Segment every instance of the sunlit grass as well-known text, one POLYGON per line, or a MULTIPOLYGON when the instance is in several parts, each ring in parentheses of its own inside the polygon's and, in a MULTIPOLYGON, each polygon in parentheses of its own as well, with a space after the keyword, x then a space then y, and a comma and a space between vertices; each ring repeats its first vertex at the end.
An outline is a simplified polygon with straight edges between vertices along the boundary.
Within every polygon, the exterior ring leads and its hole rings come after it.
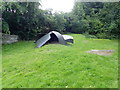
POLYGON ((33 88, 114 88, 118 87, 118 42, 116 41, 105 39, 90 39, 86 38, 82 35, 76 34, 69 34, 74 37, 75 43, 71 46, 67 46, 56 44, 46 45, 40 48, 35 48, 35 44, 33 42, 35 41, 23 41, 8 45, 3 45, 3 51, 2 72, 3 70, 2 76, 3 74, 2 82, 3 88, 33 88), (115 50, 115 52, 110 56, 103 56, 92 54, 86 53, 86 51, 90 50, 94 50, 92 49, 104 50, 102 49, 109 50, 115 50))

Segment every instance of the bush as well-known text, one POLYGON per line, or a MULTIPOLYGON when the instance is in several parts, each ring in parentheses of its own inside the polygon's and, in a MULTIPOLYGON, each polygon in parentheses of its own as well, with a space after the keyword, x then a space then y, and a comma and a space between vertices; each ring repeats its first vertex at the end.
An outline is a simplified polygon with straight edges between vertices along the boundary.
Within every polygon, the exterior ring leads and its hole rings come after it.
POLYGON ((86 32, 87 33, 82 34, 87 38, 98 38, 94 35, 90 35, 90 34, 86 32))
POLYGON ((96 34, 96 37, 100 39, 104 39, 108 37, 107 36, 105 33, 100 33, 96 34))
POLYGON ((2 23, 2 32, 6 34, 10 34, 9 26, 8 23, 3 20, 2 23))
POLYGON ((114 35, 110 34, 112 35, 104 33, 98 33, 100 34, 96 34, 96 37, 100 39, 118 39, 118 35, 114 35))

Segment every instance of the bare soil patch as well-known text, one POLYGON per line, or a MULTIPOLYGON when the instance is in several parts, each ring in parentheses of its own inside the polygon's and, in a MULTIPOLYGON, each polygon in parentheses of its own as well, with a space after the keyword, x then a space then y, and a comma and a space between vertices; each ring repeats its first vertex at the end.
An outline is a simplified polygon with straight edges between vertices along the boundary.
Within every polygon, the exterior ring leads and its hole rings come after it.
POLYGON ((113 50, 89 50, 91 51, 87 51, 87 53, 98 54, 96 55, 101 55, 105 56, 110 55, 115 51, 113 50))

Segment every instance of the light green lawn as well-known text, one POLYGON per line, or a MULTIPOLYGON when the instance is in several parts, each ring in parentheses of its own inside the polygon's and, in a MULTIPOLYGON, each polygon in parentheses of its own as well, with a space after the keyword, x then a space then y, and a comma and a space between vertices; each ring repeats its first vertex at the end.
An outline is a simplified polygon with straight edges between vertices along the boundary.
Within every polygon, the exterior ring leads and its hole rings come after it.
POLYGON ((0 45, 0 90, 2 89, 2 45, 0 45))
POLYGON ((76 34, 69 34, 74 37, 75 43, 71 46, 67 46, 63 45, 55 44, 46 45, 41 48, 35 48, 34 49, 35 45, 32 41, 23 41, 8 45, 3 45, 3 50, 2 71, 3 79, 2 77, 2 82, 3 88, 117 88, 118 86, 118 42, 117 40, 97 39, 90 39, 86 38, 82 35, 76 34), (115 52, 110 56, 103 56, 92 54, 86 53, 86 51, 90 50, 94 50, 92 49, 97 49, 101 50, 105 49, 106 50, 115 50, 115 52))

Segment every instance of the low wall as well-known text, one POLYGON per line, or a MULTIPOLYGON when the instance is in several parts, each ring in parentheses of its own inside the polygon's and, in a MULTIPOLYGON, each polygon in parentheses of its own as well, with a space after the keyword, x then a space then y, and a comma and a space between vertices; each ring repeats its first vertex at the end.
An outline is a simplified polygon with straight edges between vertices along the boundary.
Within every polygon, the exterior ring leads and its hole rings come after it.
POLYGON ((18 35, 14 35, 4 34, 2 32, 2 44, 8 44, 13 43, 18 41, 18 35))

